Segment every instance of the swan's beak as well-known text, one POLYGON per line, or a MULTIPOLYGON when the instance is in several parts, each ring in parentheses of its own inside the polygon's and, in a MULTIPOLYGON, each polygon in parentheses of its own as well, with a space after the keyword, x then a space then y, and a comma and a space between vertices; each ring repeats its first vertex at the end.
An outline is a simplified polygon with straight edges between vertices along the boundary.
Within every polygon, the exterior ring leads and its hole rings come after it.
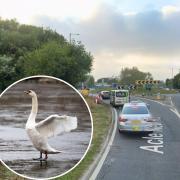
POLYGON ((25 94, 29 94, 29 92, 28 91, 24 91, 25 94))

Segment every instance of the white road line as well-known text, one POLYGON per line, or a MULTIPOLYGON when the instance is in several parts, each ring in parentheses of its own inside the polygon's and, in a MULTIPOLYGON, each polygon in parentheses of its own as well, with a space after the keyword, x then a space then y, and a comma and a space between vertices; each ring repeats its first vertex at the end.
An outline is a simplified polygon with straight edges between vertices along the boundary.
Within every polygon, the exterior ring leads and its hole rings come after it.
POLYGON ((151 99, 140 97, 138 97, 138 98, 147 100, 158 103, 159 104, 163 106, 165 106, 170 107, 167 105, 162 103, 151 99))
POLYGON ((170 99, 171 106, 175 107, 175 106, 172 100, 172 99, 171 95, 169 99, 170 99))
POLYGON ((138 98, 147 100, 157 103, 162 104, 160 105, 165 106, 169 108, 172 112, 176 114, 179 119, 180 117, 180 115, 177 109, 176 109, 171 97, 170 98, 171 106, 169 106, 160 102, 153 100, 145 98, 138 97, 138 98))
POLYGON ((178 111, 176 110, 178 109, 173 108, 175 109, 170 108, 170 110, 178 116, 179 119, 180 117, 180 115, 178 111))
POLYGON ((109 142, 102 156, 102 157, 99 162, 97 166, 89 179, 91 180, 95 180, 105 160, 109 152, 115 136, 117 127, 117 112, 113 107, 113 110, 115 114, 115 120, 113 132, 109 142))
POLYGON ((170 98, 171 106, 174 107, 169 109, 173 112, 180 118, 180 115, 177 109, 176 108, 176 107, 172 100, 172 99, 171 95, 170 98))

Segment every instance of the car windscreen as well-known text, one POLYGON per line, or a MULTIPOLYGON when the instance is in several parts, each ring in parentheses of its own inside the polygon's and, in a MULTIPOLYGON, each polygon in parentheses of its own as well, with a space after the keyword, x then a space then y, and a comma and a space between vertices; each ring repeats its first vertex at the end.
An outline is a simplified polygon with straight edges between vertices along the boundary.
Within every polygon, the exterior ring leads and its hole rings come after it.
POLYGON ((128 115, 133 114, 149 114, 147 107, 143 106, 126 106, 128 107, 124 107, 122 111, 122 114, 130 114, 128 115))
POLYGON ((127 92, 123 92, 119 91, 120 92, 116 92, 116 97, 127 97, 127 92))
POLYGON ((103 92, 103 95, 108 96, 109 96, 110 93, 108 92, 103 92))

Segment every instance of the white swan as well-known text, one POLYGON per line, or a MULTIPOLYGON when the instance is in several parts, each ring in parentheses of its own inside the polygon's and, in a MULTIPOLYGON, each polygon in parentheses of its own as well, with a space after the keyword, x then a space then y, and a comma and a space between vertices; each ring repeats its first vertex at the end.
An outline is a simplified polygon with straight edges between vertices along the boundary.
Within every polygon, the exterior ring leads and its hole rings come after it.
POLYGON ((37 96, 35 92, 31 90, 27 90, 29 91, 24 91, 24 92, 32 97, 32 109, 29 117, 26 124, 26 129, 27 133, 35 148, 39 151, 40 151, 40 158, 35 159, 33 160, 47 160, 48 157, 47 154, 54 154, 62 152, 53 148, 48 144, 47 139, 47 138, 64 132, 68 132, 72 130, 77 128, 77 118, 75 117, 68 116, 64 115, 62 116, 56 115, 52 115, 48 117, 44 120, 38 123, 35 122, 36 117, 38 110, 38 103, 37 96), (42 158, 42 153, 45 154, 45 158, 43 159, 42 158))

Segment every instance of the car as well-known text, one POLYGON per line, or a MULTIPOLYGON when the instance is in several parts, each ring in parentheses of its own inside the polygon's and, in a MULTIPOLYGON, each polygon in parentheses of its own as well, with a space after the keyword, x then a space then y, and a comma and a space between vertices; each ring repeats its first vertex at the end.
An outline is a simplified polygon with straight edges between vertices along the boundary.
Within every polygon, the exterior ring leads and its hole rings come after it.
POLYGON ((130 97, 129 90, 123 90, 117 89, 119 90, 111 90, 110 93, 110 104, 115 107, 118 106, 123 106, 124 104, 129 102, 130 101, 130 97))
POLYGON ((104 99, 110 99, 110 92, 108 91, 101 91, 100 94, 103 100, 104 99))
POLYGON ((134 101, 135 102, 125 103, 119 116, 118 124, 119 132, 129 131, 136 132, 153 132, 155 127, 155 120, 152 116, 146 103, 142 102, 134 101))

